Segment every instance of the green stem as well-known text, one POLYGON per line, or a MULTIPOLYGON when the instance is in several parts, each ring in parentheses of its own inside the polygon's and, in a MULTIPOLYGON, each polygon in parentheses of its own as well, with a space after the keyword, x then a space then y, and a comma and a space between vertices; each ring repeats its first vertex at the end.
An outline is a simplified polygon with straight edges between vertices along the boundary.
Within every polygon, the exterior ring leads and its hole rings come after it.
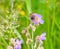
POLYGON ((34 41, 33 36, 34 34, 32 30, 32 41, 33 39, 32 45, 32 49, 34 49, 34 41))
MULTIPOLYGON (((18 37, 18 39, 19 37, 22 41, 23 39, 17 30, 15 28, 14 32, 18 37)), ((23 42, 24 42, 24 41, 23 40, 23 42)))
POLYGON ((5 41, 3 37, 0 37, 4 43, 5 48, 7 46, 8 46, 7 42, 5 41))
POLYGON ((60 27, 57 22, 55 18, 55 23, 56 25, 59 29, 60 31, 60 27))
POLYGON ((35 42, 34 47, 35 45, 34 49, 36 49, 37 45, 37 42, 35 42))
POLYGON ((11 12, 12 12, 14 4, 14 0, 12 0, 10 1, 11 5, 11 12))
POLYGON ((31 11, 31 0, 26 0, 26 3, 27 9, 30 15, 31 11))

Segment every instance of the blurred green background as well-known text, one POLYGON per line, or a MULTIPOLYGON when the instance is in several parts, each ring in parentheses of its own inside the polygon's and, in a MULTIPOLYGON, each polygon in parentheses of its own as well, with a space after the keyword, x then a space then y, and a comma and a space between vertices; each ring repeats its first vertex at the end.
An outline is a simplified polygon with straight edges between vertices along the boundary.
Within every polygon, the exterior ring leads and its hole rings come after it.
MULTIPOLYGON (((14 37, 15 38, 20 38, 20 34, 22 36, 22 40, 23 38, 25 42, 26 40, 25 36, 21 34, 22 29, 23 29, 27 26, 28 26, 30 22, 29 17, 30 17, 29 14, 32 13, 37 13, 42 15, 45 22, 42 26, 41 23, 38 27, 37 25, 36 31, 34 33, 34 40, 36 36, 41 34, 42 32, 46 32, 47 33, 46 38, 47 38, 46 41, 45 40, 43 45, 45 49, 60 49, 60 0, 0 0, 0 49, 7 49, 5 48, 9 45, 11 45, 10 40, 9 42, 10 38, 14 37)), ((22 47, 22 49, 28 49, 26 44, 23 44, 22 47)))

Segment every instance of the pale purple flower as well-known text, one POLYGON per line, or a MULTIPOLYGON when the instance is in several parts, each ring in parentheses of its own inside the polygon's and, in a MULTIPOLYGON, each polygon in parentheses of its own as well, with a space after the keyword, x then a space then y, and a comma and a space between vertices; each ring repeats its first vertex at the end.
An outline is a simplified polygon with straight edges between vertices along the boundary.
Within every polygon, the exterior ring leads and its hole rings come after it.
POLYGON ((21 49, 21 44, 23 43, 22 40, 19 40, 17 39, 14 44, 14 49, 21 49))
POLYGON ((41 34, 40 37, 40 44, 43 44, 43 40, 46 40, 46 36, 45 38, 46 34, 45 32, 41 34))
POLYGON ((40 19, 40 24, 43 24, 44 22, 44 20, 40 19))
POLYGON ((21 45, 17 45, 13 47, 15 48, 13 49, 21 49, 21 45))
POLYGON ((15 41, 21 45, 23 42, 22 40, 15 39, 17 40, 15 41))
POLYGON ((41 15, 36 13, 32 13, 34 14, 30 14, 31 22, 32 22, 36 25, 40 24, 38 23, 43 24, 44 22, 44 20, 43 20, 41 15))
POLYGON ((40 42, 41 46, 43 44, 43 40, 46 40, 46 36, 45 38, 46 34, 44 31, 41 35, 36 37, 36 41, 39 42, 40 42))
POLYGON ((46 34, 45 32, 40 35, 40 40, 46 40, 46 36, 45 38, 46 34))

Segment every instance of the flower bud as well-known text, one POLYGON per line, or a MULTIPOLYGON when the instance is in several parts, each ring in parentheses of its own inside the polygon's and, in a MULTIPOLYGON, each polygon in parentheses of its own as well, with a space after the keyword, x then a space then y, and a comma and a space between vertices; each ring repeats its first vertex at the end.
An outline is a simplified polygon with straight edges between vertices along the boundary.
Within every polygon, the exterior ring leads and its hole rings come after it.
POLYGON ((25 34, 26 32, 26 30, 22 30, 22 34, 25 34))
POLYGON ((10 41, 13 45, 15 43, 15 39, 13 38, 11 38, 10 41))
POLYGON ((12 46, 8 46, 7 49, 13 49, 13 47, 12 46))
POLYGON ((28 33, 26 33, 26 37, 29 37, 31 35, 28 33))
POLYGON ((39 41, 40 40, 40 36, 37 36, 36 39, 36 41, 39 41))
POLYGON ((38 49, 45 49, 41 46, 39 46, 38 49))
POLYGON ((28 44, 32 42, 32 39, 27 39, 26 44, 28 44))

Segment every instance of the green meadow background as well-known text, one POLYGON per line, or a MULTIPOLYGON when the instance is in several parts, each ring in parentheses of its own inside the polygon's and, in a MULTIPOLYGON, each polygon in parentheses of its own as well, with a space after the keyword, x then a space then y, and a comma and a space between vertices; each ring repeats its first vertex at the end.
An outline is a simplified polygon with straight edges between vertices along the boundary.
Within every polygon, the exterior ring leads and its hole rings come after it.
MULTIPOLYGON (((43 25, 40 24, 40 25, 36 27, 36 31, 34 33, 34 41, 36 36, 41 34, 42 32, 46 32, 46 40, 45 40, 43 45, 45 49, 60 49, 60 0, 0 0, 0 49, 6 49, 8 45, 11 45, 10 40, 9 42, 10 38, 15 38, 24 39, 22 40, 26 41, 26 39, 25 34, 24 36, 21 32, 24 28, 28 26, 30 22, 30 21, 29 17, 30 18, 29 14, 32 13, 36 13, 41 14, 44 20, 45 21, 43 25), (21 11, 21 10, 23 10, 22 14, 21 11)), ((26 43, 25 43, 22 45, 22 49, 28 49, 26 43)))

